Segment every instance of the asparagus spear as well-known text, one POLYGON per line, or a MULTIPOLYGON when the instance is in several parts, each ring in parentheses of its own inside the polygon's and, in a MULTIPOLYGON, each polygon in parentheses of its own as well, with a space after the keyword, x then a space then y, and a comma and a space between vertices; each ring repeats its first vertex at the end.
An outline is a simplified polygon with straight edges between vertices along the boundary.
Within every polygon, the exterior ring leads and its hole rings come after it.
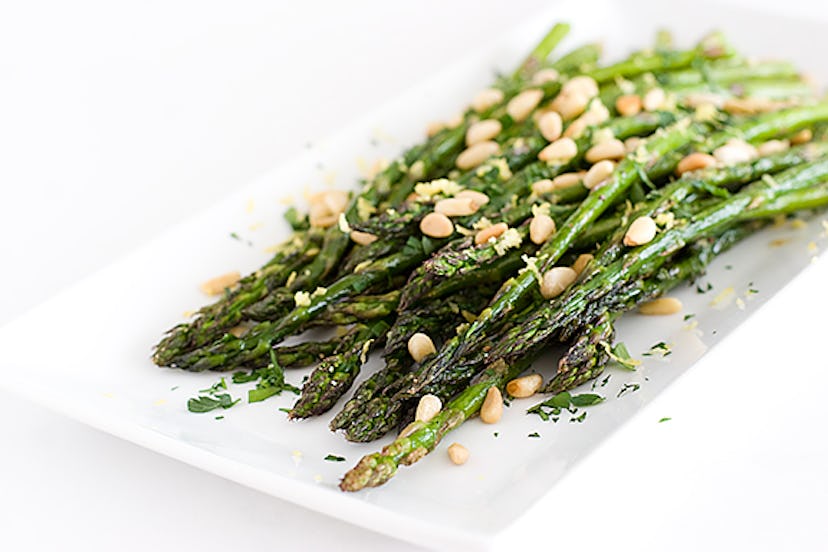
POLYGON ((333 355, 324 359, 303 385, 301 395, 288 414, 291 419, 304 418, 321 414, 330 409, 335 403, 350 387, 357 376, 371 349, 380 343, 390 326, 387 321, 381 320, 368 325, 362 324, 355 325, 342 340, 333 355))

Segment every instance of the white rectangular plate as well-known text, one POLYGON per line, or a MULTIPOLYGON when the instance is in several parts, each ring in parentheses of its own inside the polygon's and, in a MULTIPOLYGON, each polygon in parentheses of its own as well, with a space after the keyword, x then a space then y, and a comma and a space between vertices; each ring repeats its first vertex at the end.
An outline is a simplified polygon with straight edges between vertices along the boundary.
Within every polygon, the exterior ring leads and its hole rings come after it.
MULTIPOLYGON (((755 55, 792 59, 824 82, 828 72, 816 43, 822 26, 754 13, 640 1, 618 3, 597 1, 563 3, 465 61, 448 69, 330 139, 315 145, 301 158, 244 187, 240 192, 1 329, 0 343, 9 372, 2 384, 93 426, 236 481, 342 519, 429 546, 486 548, 493 537, 499 536, 579 461, 635 414, 813 260, 812 241, 824 246, 819 220, 810 221, 805 229, 786 226, 759 233, 717 260, 703 281, 714 285, 706 295, 685 287, 676 293, 698 323, 698 329, 688 329, 681 315, 657 319, 628 315, 619 325, 619 336, 637 357, 661 340, 671 344, 673 353, 665 359, 648 357, 637 373, 611 371, 609 383, 597 390, 610 400, 590 410, 583 423, 568 423, 566 414, 556 425, 522 413, 531 402, 516 400, 496 429, 472 420, 451 436, 475 452, 474 459, 462 469, 450 469, 445 454, 432 454, 412 469, 403 469, 389 485, 356 494, 343 494, 335 487, 344 470, 385 442, 353 446, 325 429, 330 417, 290 424, 276 408, 289 406, 294 397, 287 395, 254 405, 242 404, 217 414, 195 415, 186 411, 186 399, 216 381, 216 374, 191 374, 153 367, 148 354, 162 332, 204 301, 195 285, 207 277, 233 269, 252 271, 268 257, 264 249, 287 236, 279 199, 325 181, 329 170, 337 170, 339 181, 356 180, 358 160, 370 156, 389 156, 420 138, 424 121, 452 116, 474 92, 489 83, 493 68, 510 69, 554 21, 569 21, 574 31, 561 50, 591 40, 602 40, 611 58, 648 45, 658 27, 673 29, 679 44, 688 46, 713 27, 721 28, 740 50, 755 55), (624 384, 639 384, 640 390, 615 398, 624 384), (328 453, 347 457, 347 463, 326 462, 328 453), (49 353, 38 354, 47 335, 49 353), (770 249, 771 240, 785 240, 784 245, 770 249), (543 439, 526 437, 538 431, 543 439), (715 309, 711 299, 721 294, 715 309)), ((308 369, 288 372, 289 381, 298 385, 308 369)), ((244 387, 231 387, 232 395, 244 397, 244 387)), ((548 376, 551 367, 541 362, 537 368, 548 376)))

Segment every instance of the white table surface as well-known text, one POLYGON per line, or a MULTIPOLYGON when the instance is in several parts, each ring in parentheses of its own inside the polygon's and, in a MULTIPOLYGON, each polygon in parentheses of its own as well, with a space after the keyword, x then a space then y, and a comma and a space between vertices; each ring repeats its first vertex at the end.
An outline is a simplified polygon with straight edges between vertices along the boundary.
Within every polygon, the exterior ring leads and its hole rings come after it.
MULTIPOLYGON (((181 0, 127 4, 81 0, 72 3, 40 1, 0 6, 0 314, 0 325, 199 210, 261 173, 301 151, 303 144, 340 127, 495 33, 548 5, 545 1, 452 3, 429 0, 402 5, 390 2, 198 2, 181 0), (128 179, 112 177, 130 166, 128 179)), ((788 289, 785 302, 775 301, 764 314, 785 321, 769 335, 750 334, 750 323, 730 338, 744 343, 743 354, 731 363, 692 371, 651 406, 673 420, 663 424, 641 415, 579 466, 557 489, 564 500, 527 530, 549 530, 555 546, 649 550, 747 549, 824 549, 828 544, 828 492, 825 391, 828 385, 824 316, 828 300, 788 289), (621 437, 641 452, 637 457, 612 455, 621 437)), ((184 550, 196 544, 203 550, 318 549, 335 545, 338 550, 417 550, 414 546, 346 524, 243 487, 79 424, 0 390, 0 542, 3 550, 184 550)), ((817 3, 788 1, 784 8, 794 14, 823 8, 817 3)), ((826 278, 828 267, 823 261, 806 278, 826 278)), ((60 362, 60 351, 49 351, 47 340, 41 352, 60 362)), ((754 2, 772 9, 781 9, 777 2, 754 2)))

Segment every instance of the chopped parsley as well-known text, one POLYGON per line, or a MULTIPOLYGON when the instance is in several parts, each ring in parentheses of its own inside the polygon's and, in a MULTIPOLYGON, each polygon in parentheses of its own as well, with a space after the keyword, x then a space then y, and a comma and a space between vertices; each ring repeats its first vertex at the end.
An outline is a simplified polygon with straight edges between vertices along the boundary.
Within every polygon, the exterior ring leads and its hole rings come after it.
POLYGON ((221 391, 227 389, 227 385, 224 376, 219 381, 212 385, 210 388, 201 390, 198 392, 202 393, 206 393, 215 394, 221 391))
POLYGON ((329 454, 324 458, 325 461, 334 462, 342 462, 347 461, 345 457, 329 454))
POLYGON ((696 288, 697 293, 701 294, 705 294, 713 289, 713 285, 708 282, 706 285, 698 284, 696 288))
POLYGON ((541 437, 539 433, 537 432, 533 432, 528 435, 529 438, 539 438, 541 437))
POLYGON ((691 313, 687 313, 689 314, 685 314, 683 318, 684 321, 687 321, 695 317, 695 314, 691 313))
POLYGON ((659 342, 651 347, 647 352, 643 353, 643 356, 654 356, 657 354, 662 357, 666 357, 672 353, 671 346, 664 342, 659 342))
POLYGON ((545 401, 530 408, 527 412, 538 415, 544 421, 550 421, 557 422, 561 414, 566 410, 570 413, 570 421, 574 419, 579 422, 583 421, 587 413, 583 412, 576 419, 574 416, 578 411, 578 407, 592 406, 604 401, 604 397, 591 393, 586 393, 572 396, 569 392, 564 391, 553 396, 545 401))
POLYGON ((238 403, 240 399, 233 400, 229 394, 224 393, 211 396, 199 396, 196 398, 190 398, 187 403, 188 411, 196 413, 204 413, 212 411, 219 408, 227 409, 238 403))
POLYGON ((216 420, 220 420, 224 419, 224 416, 223 415, 219 415, 215 417, 216 420))
POLYGON ((662 417, 664 418, 659 419, 658 423, 663 423, 671 420, 673 418, 669 417, 662 417))
POLYGON ((640 389, 640 384, 636 383, 625 383, 619 391, 617 395, 617 399, 628 393, 634 392, 640 389))

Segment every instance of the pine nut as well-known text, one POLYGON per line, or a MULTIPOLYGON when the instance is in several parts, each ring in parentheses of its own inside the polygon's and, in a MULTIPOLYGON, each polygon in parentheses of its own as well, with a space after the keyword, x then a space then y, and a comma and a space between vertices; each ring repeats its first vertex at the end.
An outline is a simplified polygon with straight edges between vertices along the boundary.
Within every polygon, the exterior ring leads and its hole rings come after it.
POLYGON ((571 268, 575 271, 578 276, 585 270, 590 262, 594 259, 593 255, 585 253, 578 256, 571 268))
POLYGON ((443 214, 449 217, 467 216, 475 213, 478 209, 477 205, 470 197, 454 197, 440 200, 435 203, 435 212, 443 214))
POLYGON ((592 166, 583 178, 583 184, 586 188, 591 190, 594 189, 609 178, 610 178, 615 168, 615 163, 609 160, 602 160, 592 166))
POLYGON ((591 147, 585 154, 585 159, 590 163, 596 163, 606 159, 615 160, 623 158, 626 154, 626 150, 623 141, 616 139, 612 139, 597 144, 591 147))
POLYGON ((543 92, 538 89, 529 89, 523 91, 514 97, 508 102, 506 110, 508 115, 516 122, 521 122, 526 119, 537 106, 543 98, 543 92))
POLYGON ((479 142, 469 147, 458 155, 456 162, 456 166, 462 170, 468 170, 477 167, 490 157, 500 153, 500 145, 493 141, 479 142))
POLYGON ((552 68, 545 68, 547 69, 542 69, 534 74, 532 78, 532 83, 536 85, 541 85, 550 82, 556 81, 560 76, 558 71, 552 68))
POLYGON ((466 198, 470 199, 477 208, 481 207, 487 204, 490 200, 489 196, 481 192, 473 190, 462 190, 454 196, 457 198, 466 198))
POLYGON ((615 106, 620 115, 626 117, 634 116, 640 112, 642 108, 642 99, 636 94, 629 94, 627 95, 623 95, 617 98, 615 106))
POLYGON ((504 98, 503 92, 497 89, 489 88, 491 89, 486 89, 478 93, 471 102, 471 106, 473 110, 479 113, 487 110, 502 102, 504 98))
POLYGON ((432 420, 440 411, 442 407, 442 403, 438 396, 427 394, 420 398, 416 409, 415 420, 426 423, 432 420))
POLYGON ((407 347, 410 354, 414 361, 418 363, 436 352, 436 348, 430 337, 423 333, 418 333, 413 334, 409 339, 407 343, 407 347))
POLYGON ((378 239, 376 235, 369 233, 356 230, 352 230, 350 233, 350 239, 354 242, 358 244, 363 246, 368 245, 374 242, 378 239))
POLYGON ((586 171, 580 171, 576 172, 570 172, 561 174, 552 179, 552 191, 573 186, 579 184, 583 179, 586 174, 586 171))
POLYGON ((338 219, 338 216, 335 217, 323 202, 315 202, 310 205, 308 216, 310 225, 314 227, 321 228, 332 226, 338 220, 333 220, 333 222, 329 222, 331 219, 338 219))
POLYGON ((563 164, 567 162, 577 155, 578 152, 576 143, 570 138, 561 138, 546 146, 538 155, 539 160, 552 164, 553 163, 563 164))
POLYGON ((553 187, 553 181, 549 179, 543 179, 535 182, 531 185, 532 191, 534 195, 540 195, 551 192, 554 188, 553 187))
POLYGON ((320 199, 332 214, 338 215, 344 211, 348 202, 348 193, 340 190, 332 190, 322 193, 320 199))
POLYGON ((662 297, 643 304, 639 307, 639 313, 646 315, 670 315, 680 312, 682 308, 682 304, 680 300, 672 297, 662 297))
POLYGON ((240 273, 236 271, 232 271, 210 279, 200 284, 201 291, 207 295, 212 296, 223 294, 224 290, 233 286, 241 279, 240 273))
POLYGON ((540 287, 540 293, 544 299, 551 299, 561 294, 570 285, 574 282, 577 276, 576 272, 571 267, 554 267, 545 273, 543 275, 540 287))
POLYGON ((775 139, 764 142, 757 147, 758 154, 763 157, 784 152, 791 146, 788 140, 779 140, 775 139))
POLYGON ((687 172, 693 171, 706 168, 715 165, 717 162, 716 158, 708 154, 699 152, 695 152, 686 156, 678 163, 676 172, 679 176, 687 172))
POLYGON ((813 139, 813 133, 811 129, 807 128, 798 132, 789 138, 792 145, 798 145, 809 142, 813 139))
POLYGON ((507 383, 506 388, 507 393, 513 397, 518 398, 525 398, 530 397, 538 391, 543 383, 542 376, 538 374, 532 374, 514 379, 507 383))
POLYGON ((499 388, 492 386, 488 390, 480 411, 480 418, 484 423, 491 424, 497 423, 501 419, 503 411, 503 399, 499 388))
POLYGON ((480 245, 488 242, 492 238, 497 238, 508 230, 508 224, 501 222, 480 230, 475 236, 475 244, 480 245))
POLYGON ((502 131, 502 125, 497 119, 486 119, 472 124, 467 130, 465 139, 467 146, 471 146, 475 144, 493 139, 502 131))
POLYGON ((657 227, 655 222, 650 216, 643 216, 634 220, 629 227, 623 239, 624 246, 638 246, 648 243, 654 239, 657 231, 657 227))
POLYGON ((724 145, 714 150, 713 155, 720 163, 726 166, 750 161, 758 157, 758 153, 755 147, 740 139, 731 139, 724 145))
POLYGON ((446 127, 452 129, 459 127, 463 122, 465 118, 461 112, 449 118, 446 122, 446 127))
POLYGON ((432 137, 438 133, 442 130, 446 128, 445 122, 437 121, 433 121, 428 123, 426 127, 426 131, 427 137, 432 137))
POLYGON ((666 95, 663 89, 658 87, 650 90, 645 94, 642 100, 642 106, 645 111, 656 111, 664 106, 666 99, 666 95))
POLYGON ((562 88, 562 93, 567 94, 581 94, 591 98, 598 95, 599 89, 597 82, 591 77, 584 75, 580 75, 571 79, 564 84, 562 88))
POLYGON ((554 111, 548 111, 539 118, 537 124, 541 134, 544 138, 550 142, 557 140, 561 135, 563 127, 561 115, 554 111))
POLYGON ((422 233, 427 236, 435 238, 444 238, 450 236, 454 231, 454 226, 450 219, 444 214, 432 212, 426 215, 421 221, 419 226, 422 233))
POLYGON ((591 97, 584 94, 577 93, 565 94, 562 93, 553 100, 551 107, 560 114, 564 120, 569 120, 574 118, 583 113, 589 104, 591 97))
POLYGON ((539 245, 547 241, 552 234, 556 231, 556 225, 554 220, 550 216, 541 214, 532 218, 529 228, 530 239, 534 244, 539 245))
POLYGON ((470 453, 467 448, 463 446, 458 443, 452 443, 447 450, 448 455, 451 462, 456 465, 462 465, 466 463, 470 457, 470 453))

